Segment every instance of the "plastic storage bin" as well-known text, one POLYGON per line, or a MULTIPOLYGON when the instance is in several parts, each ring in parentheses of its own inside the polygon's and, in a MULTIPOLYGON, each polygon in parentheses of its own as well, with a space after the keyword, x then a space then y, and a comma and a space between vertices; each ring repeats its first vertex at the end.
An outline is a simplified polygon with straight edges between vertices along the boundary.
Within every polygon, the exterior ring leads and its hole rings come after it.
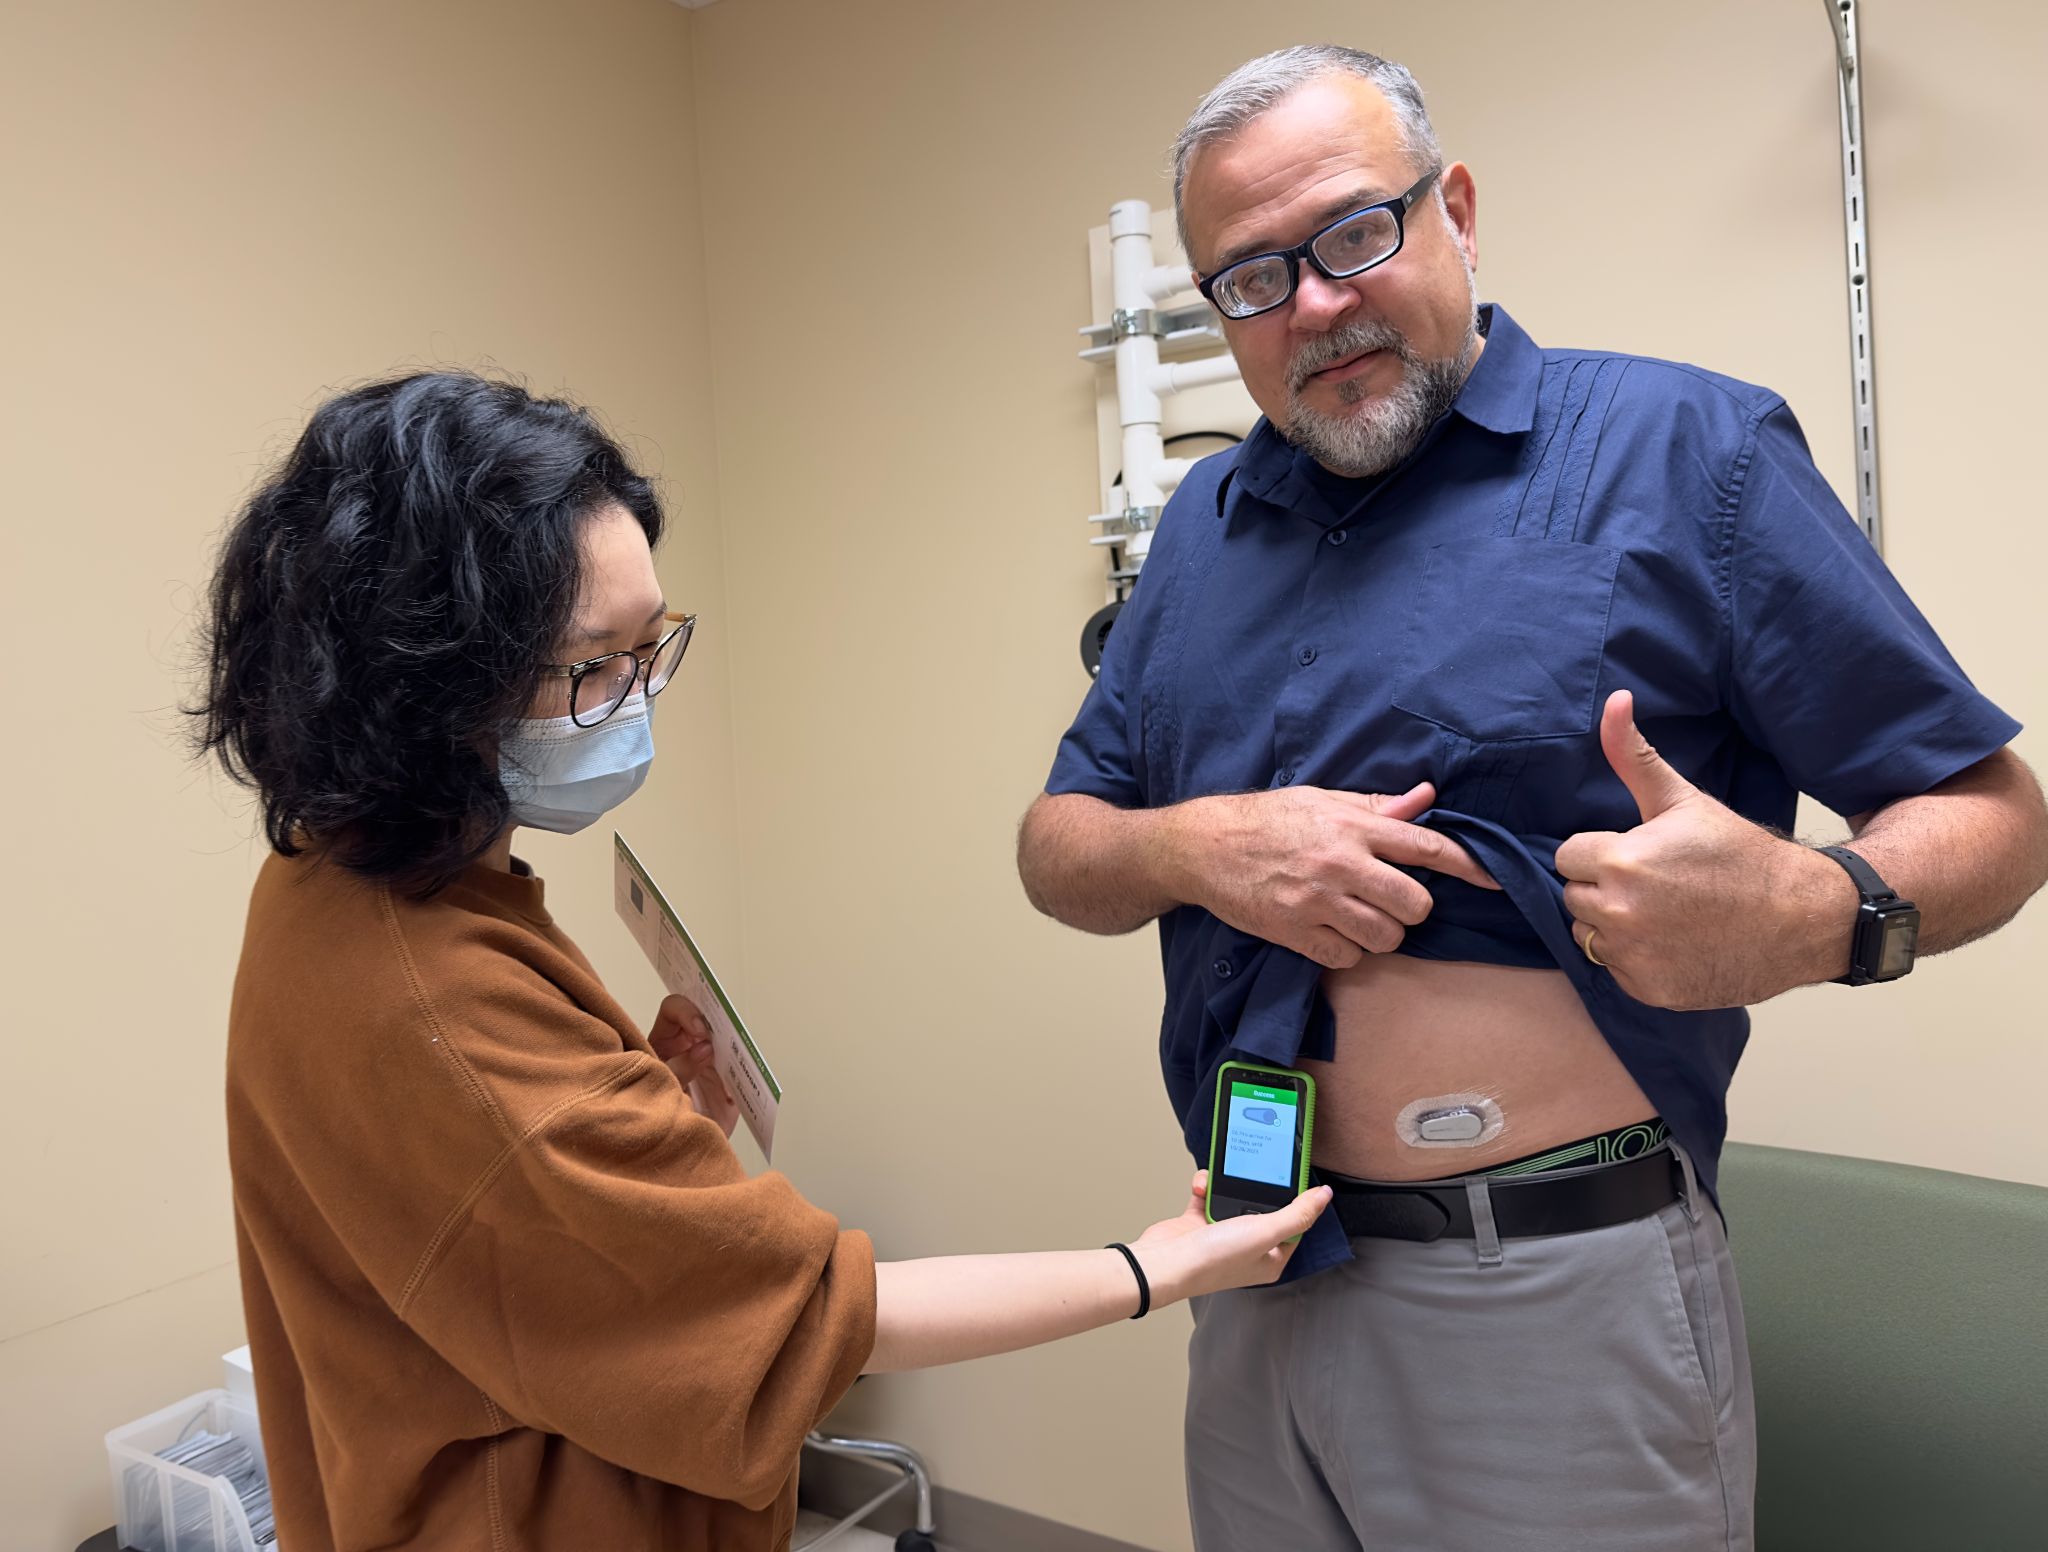
POLYGON ((276 1552, 276 1543, 257 1544, 235 1488, 225 1479, 206 1476, 157 1457, 157 1452, 200 1430, 235 1434, 262 1461, 260 1437, 254 1410, 222 1389, 203 1392, 106 1434, 120 1545, 141 1552, 276 1552))

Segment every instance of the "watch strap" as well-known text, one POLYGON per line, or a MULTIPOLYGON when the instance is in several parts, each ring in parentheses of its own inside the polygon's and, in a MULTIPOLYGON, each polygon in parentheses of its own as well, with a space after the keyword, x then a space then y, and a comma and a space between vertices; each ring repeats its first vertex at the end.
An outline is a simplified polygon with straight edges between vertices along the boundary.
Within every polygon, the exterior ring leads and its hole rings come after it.
POLYGON ((1865 904, 1879 904, 1898 899, 1897 892, 1888 886, 1872 866, 1859 855, 1841 846, 1818 847, 1819 852, 1833 860, 1847 872, 1857 887, 1865 904))
POLYGON ((1837 978, 1838 983, 1859 986, 1895 979, 1911 970, 1909 945, 1907 966, 1881 978, 1876 972, 1884 953, 1885 937, 1891 918, 1903 915, 1918 918, 1914 905, 1900 897, 1862 856, 1842 846, 1817 848, 1848 872, 1861 897, 1851 944, 1851 966, 1848 974, 1837 978))

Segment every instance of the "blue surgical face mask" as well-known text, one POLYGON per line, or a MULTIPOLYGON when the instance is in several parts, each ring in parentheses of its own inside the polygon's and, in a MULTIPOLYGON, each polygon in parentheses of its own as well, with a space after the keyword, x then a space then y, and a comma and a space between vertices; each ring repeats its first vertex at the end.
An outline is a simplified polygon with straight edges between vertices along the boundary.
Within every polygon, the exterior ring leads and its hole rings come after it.
POLYGON ((654 756, 648 700, 636 692, 602 723, 590 728, 578 727, 570 717, 521 720, 505 738, 500 749, 500 776, 512 804, 514 824, 568 834, 579 832, 632 796, 643 783, 654 756))

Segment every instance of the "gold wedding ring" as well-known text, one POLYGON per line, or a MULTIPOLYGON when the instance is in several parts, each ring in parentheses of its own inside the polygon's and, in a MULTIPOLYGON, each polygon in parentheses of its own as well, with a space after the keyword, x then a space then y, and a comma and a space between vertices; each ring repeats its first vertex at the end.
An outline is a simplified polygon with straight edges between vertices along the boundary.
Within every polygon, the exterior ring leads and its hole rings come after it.
POLYGON ((1590 928, 1581 946, 1586 958, 1596 966, 1606 967, 1606 962, 1597 955, 1593 946, 1597 928, 1590 928))

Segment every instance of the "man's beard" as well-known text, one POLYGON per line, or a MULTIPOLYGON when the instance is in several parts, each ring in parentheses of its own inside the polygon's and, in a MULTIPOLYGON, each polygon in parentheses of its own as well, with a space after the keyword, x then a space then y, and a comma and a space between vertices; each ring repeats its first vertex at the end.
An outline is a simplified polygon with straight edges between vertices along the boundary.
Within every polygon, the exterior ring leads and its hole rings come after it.
POLYGON ((1416 449, 1433 424, 1452 406, 1466 379, 1478 350, 1476 287, 1468 269, 1468 283, 1473 285, 1471 311, 1462 345, 1453 359, 1425 359, 1401 333, 1385 322, 1361 321, 1324 335, 1303 348, 1289 364, 1286 439, 1338 475, 1357 478, 1380 474, 1400 463, 1416 449), (1391 392, 1368 403, 1366 389, 1357 378, 1334 384, 1347 412, 1331 415, 1312 408, 1299 397, 1311 374, 1361 351, 1384 350, 1395 354, 1404 366, 1401 379, 1391 392))

